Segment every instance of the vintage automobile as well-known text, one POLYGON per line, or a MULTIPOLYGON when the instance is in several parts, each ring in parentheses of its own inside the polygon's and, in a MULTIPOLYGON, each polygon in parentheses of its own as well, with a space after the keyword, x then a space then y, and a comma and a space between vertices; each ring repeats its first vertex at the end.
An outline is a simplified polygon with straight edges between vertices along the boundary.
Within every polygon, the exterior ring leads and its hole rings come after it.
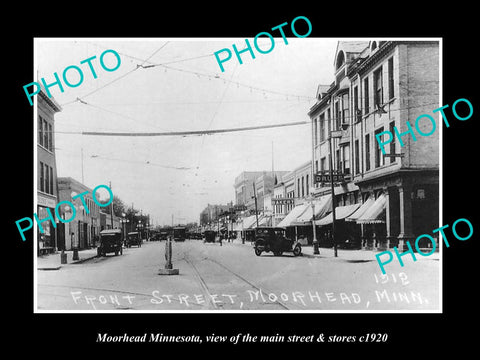
POLYGON ((130 248, 131 246, 135 245, 139 247, 143 246, 142 245, 142 240, 139 233, 137 232, 129 232, 127 235, 126 246, 130 248))
POLYGON ((272 251, 275 256, 280 256, 284 252, 293 252, 293 256, 299 256, 302 252, 301 244, 298 242, 290 239, 285 236, 285 229, 280 227, 257 227, 255 230, 254 250, 256 255, 259 256, 264 252, 268 252, 272 251))
POLYGON ((122 233, 120 229, 109 229, 107 230, 102 230, 100 233, 99 245, 97 248, 97 256, 106 256, 107 253, 115 252, 116 257, 119 253, 123 255, 122 238, 122 233))
POLYGON ((216 235, 216 231, 209 230, 205 230, 204 234, 205 240, 204 238, 204 242, 208 243, 212 242, 213 244, 215 241, 216 235))
POLYGON ((182 226, 178 226, 173 228, 173 237, 174 241, 185 241, 187 235, 186 234, 186 228, 182 226))
POLYGON ((249 242, 253 244, 254 244, 255 238, 255 230, 253 229, 246 229, 242 231, 242 238, 243 238, 245 242, 249 242))

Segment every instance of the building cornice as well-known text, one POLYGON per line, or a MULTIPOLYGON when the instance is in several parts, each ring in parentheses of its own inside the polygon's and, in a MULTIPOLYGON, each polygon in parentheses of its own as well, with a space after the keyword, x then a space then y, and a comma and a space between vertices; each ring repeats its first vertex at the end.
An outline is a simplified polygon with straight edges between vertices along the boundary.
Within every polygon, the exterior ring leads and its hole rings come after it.
POLYGON ((41 90, 38 95, 55 111, 53 112, 58 112, 62 111, 62 109, 60 105, 52 98, 50 98, 41 90))

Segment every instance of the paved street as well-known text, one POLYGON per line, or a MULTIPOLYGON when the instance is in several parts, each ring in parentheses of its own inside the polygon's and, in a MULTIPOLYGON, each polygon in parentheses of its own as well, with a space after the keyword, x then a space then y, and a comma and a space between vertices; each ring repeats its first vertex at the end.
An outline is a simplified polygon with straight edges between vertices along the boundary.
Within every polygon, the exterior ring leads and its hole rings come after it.
POLYGON ((438 253, 429 257, 418 257, 416 262, 404 256, 405 267, 401 267, 396 260, 386 267, 388 276, 382 276, 373 251, 355 250, 339 250, 337 258, 333 257, 333 250, 320 248, 321 255, 313 255, 311 247, 304 247, 304 256, 295 257, 289 252, 277 258, 270 253, 256 257, 251 245, 238 242, 218 244, 204 243, 199 240, 188 240, 183 243, 173 243, 173 265, 180 270, 180 275, 162 276, 157 271, 165 265, 165 242, 145 242, 141 248, 135 247, 124 249, 123 255, 94 258, 75 264, 70 263, 51 271, 37 270, 38 291, 37 296, 38 310, 98 311, 121 310, 158 311, 254 310, 261 311, 307 310, 364 311, 376 310, 389 311, 403 310, 412 311, 435 311, 439 309, 439 268, 438 253))

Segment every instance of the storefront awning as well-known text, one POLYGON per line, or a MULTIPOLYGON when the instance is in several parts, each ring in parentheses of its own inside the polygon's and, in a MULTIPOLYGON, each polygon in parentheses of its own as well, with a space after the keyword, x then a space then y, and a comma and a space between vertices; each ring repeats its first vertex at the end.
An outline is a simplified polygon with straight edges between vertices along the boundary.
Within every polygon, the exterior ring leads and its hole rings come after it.
MULTIPOLYGON (((335 212, 336 220, 339 220, 344 219, 349 216, 354 212, 360 207, 360 204, 354 204, 350 205, 337 207, 335 208, 335 212)), ((332 223, 333 219, 333 212, 330 212, 328 215, 319 220, 315 221, 315 225, 322 226, 327 225, 332 223)))
MULTIPOLYGON (((260 217, 259 215, 258 226, 267 226, 268 217, 266 216, 262 216, 260 217)), ((256 228, 257 227, 256 220, 251 227, 254 228, 256 228)))
POLYGON ((369 208, 373 205, 375 201, 373 197, 369 197, 356 211, 345 219, 345 221, 352 222, 356 222, 369 208))
MULTIPOLYGON (((315 213, 315 219, 320 219, 331 210, 331 195, 326 195, 317 200, 314 201, 315 213)), ((306 225, 311 224, 312 218, 312 207, 310 203, 306 205, 308 205, 304 212, 293 221, 290 225, 306 225)))
POLYGON ((233 228, 234 231, 241 231, 242 229, 242 223, 241 221, 239 222, 234 223, 233 228))
POLYGON ((305 204, 298 205, 293 208, 289 213, 277 226, 280 227, 285 227, 292 226, 291 223, 292 223, 301 215, 306 211, 307 207, 311 206, 307 203, 303 203, 305 204))
POLYGON ((358 218, 357 223, 360 224, 366 224, 385 223, 385 216, 386 202, 387 200, 384 194, 381 194, 375 201, 372 206, 367 209, 367 211, 358 218))
POLYGON ((256 215, 251 215, 243 220, 243 230, 250 228, 256 223, 256 215))

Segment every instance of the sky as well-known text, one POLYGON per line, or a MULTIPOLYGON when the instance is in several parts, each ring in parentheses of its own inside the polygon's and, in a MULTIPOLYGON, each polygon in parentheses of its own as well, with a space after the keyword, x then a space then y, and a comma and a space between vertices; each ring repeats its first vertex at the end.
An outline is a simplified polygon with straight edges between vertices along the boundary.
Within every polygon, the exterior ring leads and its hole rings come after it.
MULTIPOLYGON (((47 84, 53 82, 55 72, 61 77, 65 68, 71 65, 81 67, 84 78, 78 87, 69 87, 64 84, 64 93, 56 86, 49 88, 55 100, 63 109, 55 115, 55 147, 58 177, 73 177, 92 189, 101 184, 111 184, 112 192, 126 204, 149 214, 154 225, 171 224, 173 218, 175 223, 198 222, 200 213, 208 204, 225 204, 235 200, 234 179, 243 171, 272 170, 292 171, 311 159, 311 127, 307 113, 315 101, 317 85, 330 85, 333 80, 333 62, 338 39, 288 38, 288 45, 281 38, 275 38, 275 46, 269 54, 261 54, 254 49, 255 59, 247 52, 242 55, 243 65, 234 56, 224 64, 225 72, 221 71, 213 54, 220 49, 245 46, 245 38, 191 38, 105 39, 91 38, 61 39, 35 38, 35 78, 44 78, 47 84), (130 137, 81 135, 84 131, 107 132, 161 132, 220 129, 289 123, 306 122, 301 125, 208 135, 180 136, 130 137), (109 49, 116 51, 122 60, 118 69, 108 72, 99 65, 100 54, 109 49), (97 75, 95 79, 86 63, 79 62, 95 56, 91 63, 97 75)), ((117 62, 112 53, 105 53, 105 66, 113 68, 117 62)), ((80 81, 75 70, 68 70, 67 77, 72 84, 80 81)), ((268 49, 270 42, 267 37, 258 43, 261 49, 268 49)))

